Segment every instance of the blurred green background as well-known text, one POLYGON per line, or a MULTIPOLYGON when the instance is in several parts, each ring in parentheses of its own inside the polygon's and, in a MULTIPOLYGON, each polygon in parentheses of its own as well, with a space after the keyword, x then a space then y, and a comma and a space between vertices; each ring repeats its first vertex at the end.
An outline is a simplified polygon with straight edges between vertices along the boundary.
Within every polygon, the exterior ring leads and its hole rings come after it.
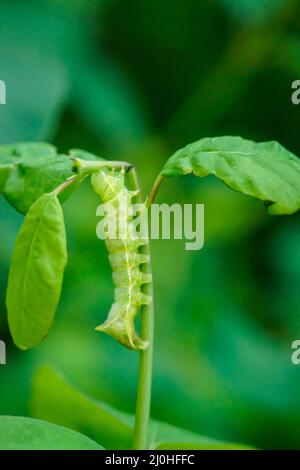
MULTIPOLYGON (((166 160, 176 148, 203 137, 229 134, 257 140, 277 140, 300 156, 299 128, 300 108, 291 104, 291 82, 300 78, 300 3, 292 0, 110 0, 2 0, 0 6, 0 78, 7 82, 7 106, 0 106, 0 144, 31 140, 47 140, 57 145, 62 152, 77 146, 109 158, 129 160, 136 165, 146 192, 166 160)), ((300 217, 268 217, 259 202, 232 192, 213 179, 202 180, 187 177, 167 180, 157 201, 204 203, 206 212, 206 245, 201 252, 186 252, 182 241, 153 241, 156 305, 156 340, 152 416, 156 418, 213 437, 247 443, 260 448, 300 448, 300 368, 291 364, 291 342, 300 338, 299 290, 300 282, 300 217)), ((0 248, 0 337, 8 343, 7 365, 0 368, 0 414, 31 416, 29 404, 32 377, 39 364, 48 363, 61 370, 72 384, 92 396, 130 413, 134 411, 138 356, 114 343, 110 338, 94 331, 94 327, 105 319, 112 300, 111 275, 104 246, 95 235, 97 199, 86 184, 64 206, 68 236, 69 259, 61 301, 52 333, 38 349, 20 353, 11 342, 6 322, 5 291, 13 243, 23 217, 0 200, 1 243, 0 248)))

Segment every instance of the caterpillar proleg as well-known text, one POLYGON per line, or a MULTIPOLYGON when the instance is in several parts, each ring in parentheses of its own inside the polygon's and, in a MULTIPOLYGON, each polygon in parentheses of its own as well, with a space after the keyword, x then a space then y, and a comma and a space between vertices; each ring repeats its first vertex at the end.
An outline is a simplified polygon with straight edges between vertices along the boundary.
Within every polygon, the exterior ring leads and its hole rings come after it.
POLYGON ((149 262, 149 256, 139 252, 141 246, 148 244, 148 239, 136 236, 132 229, 132 217, 130 209, 133 199, 138 193, 127 189, 125 182, 125 170, 102 169, 92 175, 92 185, 95 191, 100 197, 103 205, 108 209, 104 216, 105 221, 109 223, 109 217, 115 217, 117 221, 116 237, 112 239, 109 235, 105 237, 106 246, 108 251, 114 285, 114 302, 105 322, 95 329, 110 335, 123 345, 132 350, 139 350, 147 348, 147 343, 140 338, 135 329, 135 319, 141 306, 152 302, 152 298, 142 292, 142 286, 151 282, 151 275, 141 272, 141 265, 149 262), (120 233, 120 227, 126 228, 125 237, 124 232, 120 233), (110 214, 109 208, 114 208, 114 213, 110 214))

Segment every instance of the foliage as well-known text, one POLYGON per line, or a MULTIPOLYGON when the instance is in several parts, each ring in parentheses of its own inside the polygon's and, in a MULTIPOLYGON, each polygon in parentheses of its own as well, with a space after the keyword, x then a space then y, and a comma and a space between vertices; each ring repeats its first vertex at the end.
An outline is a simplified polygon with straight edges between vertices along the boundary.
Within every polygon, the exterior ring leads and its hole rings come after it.
POLYGON ((1 146, 0 165, 0 175, 3 171, 3 182, 0 187, 1 192, 10 204, 23 214, 25 214, 36 200, 44 194, 53 190, 68 177, 72 175, 70 157, 63 155, 58 155, 56 149, 52 145, 40 143, 27 143, 1 146))
MULTIPOLYGON (((21 349, 28 349, 40 343, 49 332, 59 299, 66 260, 66 237, 62 210, 57 195, 77 179, 82 182, 89 174, 95 192, 101 196, 104 202, 117 200, 117 211, 119 222, 129 226, 130 222, 126 213, 123 221, 123 208, 119 206, 119 194, 131 201, 132 197, 139 193, 139 186, 134 186, 134 192, 125 186, 125 163, 81 160, 78 156, 89 157, 87 152, 73 150, 74 161, 72 167, 76 175, 62 183, 53 192, 44 194, 35 201, 28 211, 16 242, 8 283, 7 300, 9 326, 15 343, 21 349)), ((259 198, 275 206, 271 213, 289 213, 299 210, 299 196, 296 190, 299 177, 299 168, 297 158, 275 142, 259 144, 239 138, 225 137, 212 139, 204 139, 177 152, 168 160, 159 177, 185 175, 192 172, 197 176, 206 176, 211 173, 219 177, 231 188, 259 198)), ((128 324, 134 332, 134 320, 140 300, 144 295, 140 284, 151 284, 152 278, 140 271, 139 266, 150 262, 150 256, 139 253, 136 248, 146 243, 138 239, 131 239, 129 234, 125 242, 108 238, 106 243, 110 256, 116 287, 116 297, 107 321, 108 325, 117 321, 117 328, 111 335, 129 349, 137 349, 137 345, 128 341, 133 333, 127 334, 128 324), (116 267, 121 268, 121 274, 125 272, 127 281, 118 281, 116 267), (123 263, 123 251, 127 262, 123 263), (129 293, 123 299, 124 291, 129 293)), ((149 435, 148 430, 151 378, 151 355, 153 338, 150 334, 148 323, 153 310, 144 310, 144 316, 147 322, 142 326, 143 340, 142 354, 150 354, 150 360, 144 360, 144 368, 140 369, 136 422, 133 442, 141 441, 136 448, 147 446, 161 449, 172 448, 236 448, 233 444, 218 443, 212 440, 194 437, 191 433, 185 433, 163 424, 155 423, 151 425, 149 435), (161 438, 164 434, 166 442, 161 438)), ((100 405, 100 422, 96 421, 97 428, 101 429, 102 442, 111 447, 110 435, 115 437, 114 447, 128 447, 129 438, 134 433, 128 417, 124 422, 119 414, 100 405)), ((91 402, 75 392, 75 404, 72 390, 68 389, 66 404, 64 387, 54 393, 63 399, 63 411, 72 402, 72 409, 80 410, 81 401, 84 407, 77 417, 72 413, 71 427, 86 426, 86 418, 91 402)), ((152 203, 157 190, 155 183, 146 204, 152 203)), ((58 381, 60 387, 62 381, 50 372, 50 383, 58 381)), ((36 398, 37 404, 44 392, 38 387, 36 398)), ((54 417, 46 415, 46 419, 55 419, 58 404, 56 399, 54 417)), ((92 429, 95 425, 95 418, 99 413, 92 413, 92 429)), ((7 156, 4 151, 3 165, 5 169, 7 156)), ((41 415, 46 407, 42 401, 41 415)), ((153 300, 149 297, 150 302, 142 302, 147 305, 153 300)), ((36 151, 39 146, 32 146, 36 151)), ((70 425, 68 416, 66 422, 70 425)))
MULTIPOLYGON (((1 143, 34 140, 49 140, 65 153, 71 147, 83 147, 95 153, 133 162, 137 166, 144 187, 148 189, 157 171, 175 150, 205 135, 243 135, 255 141, 266 141, 275 138, 296 155, 300 154, 298 130, 299 108, 290 102, 290 85, 299 71, 299 2, 237 2, 233 0, 172 2, 172 7, 158 0, 68 2, 64 0, 4 0, 0 7, 1 18, 5 25, 0 34, 1 78, 8 82, 8 104, 0 107, 1 143)), ((200 434, 215 436, 225 441, 248 442, 259 448, 299 448, 299 370, 290 363, 290 345, 300 329, 298 287, 300 282, 299 225, 298 216, 272 218, 265 215, 262 206, 255 199, 229 191, 218 179, 208 178, 201 180, 187 176, 179 181, 170 178, 162 187, 159 199, 169 202, 204 202, 206 210, 206 244, 204 250, 191 256, 177 241, 153 243, 153 264, 156 275, 155 288, 157 328, 153 416, 160 421, 172 423, 200 434)), ((12 345, 6 322, 5 290, 13 244, 23 218, 0 199, 1 232, 0 269, 0 336, 8 345, 8 364, 0 370, 1 415, 29 415, 30 386, 36 363, 50 361, 88 395, 131 413, 135 397, 136 357, 104 337, 100 340, 91 327, 107 314, 112 298, 111 274, 104 251, 94 236, 96 199, 84 183, 64 207, 68 233, 69 264, 67 268, 61 302, 51 334, 39 349, 21 353, 12 345)), ((0 188, 2 192, 10 172, 17 169, 8 161, 0 166, 0 188)), ((20 209, 25 213, 32 201, 20 209)))
POLYGON ((220 179, 232 189, 258 198, 267 203, 269 213, 278 215, 291 214, 300 210, 300 161, 296 156, 276 142, 257 143, 237 137, 219 137, 215 138, 204 138, 176 152, 165 165, 162 172, 162 176, 177 176, 192 173, 198 176, 203 177, 212 174, 220 179))
POLYGON ((111 142, 120 140, 138 139, 144 135, 143 123, 138 110, 138 105, 134 105, 134 94, 131 84, 127 83, 126 74, 107 58, 104 53, 97 55, 97 49, 90 39, 89 23, 82 21, 82 15, 92 15, 95 10, 94 2, 87 2, 85 13, 78 6, 69 7, 66 2, 30 0, 24 2, 4 0, 1 4, 0 14, 6 27, 0 34, 1 78, 11 85, 9 109, 0 108, 1 143, 20 141, 39 140, 54 134, 56 127, 64 109, 72 102, 80 115, 96 133, 100 132, 111 142))
MULTIPOLYGON (((38 370, 34 378, 31 405, 33 416, 68 427, 77 431, 82 432, 98 442, 102 442, 106 449, 130 449, 132 442, 134 417, 120 412, 104 403, 93 400, 73 388, 55 371, 49 367, 45 366, 38 370)), ((206 448, 213 449, 246 449, 246 446, 231 443, 227 443, 204 437, 164 423, 152 421, 150 429, 150 449, 202 449, 206 448)))
POLYGON ((57 197, 53 192, 42 196, 34 203, 28 212, 16 241, 9 277, 7 293, 7 304, 9 325, 15 344, 21 349, 25 350, 38 344, 47 336, 55 314, 60 295, 63 275, 67 259, 66 236, 62 209, 57 197))

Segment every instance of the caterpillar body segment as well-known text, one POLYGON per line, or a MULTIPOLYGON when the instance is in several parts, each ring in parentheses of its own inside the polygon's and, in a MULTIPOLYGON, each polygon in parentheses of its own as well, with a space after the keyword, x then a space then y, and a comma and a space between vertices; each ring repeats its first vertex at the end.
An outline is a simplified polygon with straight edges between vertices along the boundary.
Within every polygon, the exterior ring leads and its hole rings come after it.
POLYGON ((152 281, 151 275, 143 273, 141 269, 141 265, 149 263, 150 257, 139 252, 141 247, 148 244, 148 239, 137 235, 133 228, 133 217, 131 209, 133 198, 137 195, 137 191, 131 191, 126 187, 124 171, 103 169, 92 175, 92 184, 95 191, 100 197, 105 210, 104 221, 109 222, 109 217, 115 217, 117 224, 115 237, 106 236, 105 241, 109 256, 109 260, 112 270, 112 276, 114 284, 114 302, 104 323, 95 328, 110 335, 120 343, 130 349, 135 350, 147 349, 148 344, 140 338, 135 329, 135 320, 138 312, 142 305, 151 304, 152 298, 142 292, 142 286, 152 281))

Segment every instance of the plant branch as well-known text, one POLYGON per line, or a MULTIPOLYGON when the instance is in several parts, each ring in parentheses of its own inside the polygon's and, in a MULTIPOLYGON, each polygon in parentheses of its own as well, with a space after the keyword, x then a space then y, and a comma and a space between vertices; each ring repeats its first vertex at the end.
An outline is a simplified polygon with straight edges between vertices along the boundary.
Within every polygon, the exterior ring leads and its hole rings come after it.
POLYGON ((77 182, 78 180, 78 176, 76 175, 69 178, 57 187, 53 192, 57 197, 59 195, 70 186, 77 182))
POLYGON ((155 181, 153 186, 146 200, 146 205, 147 209, 149 209, 154 201, 158 191, 159 190, 164 179, 164 177, 160 174, 155 181))
MULTIPOLYGON (((145 285, 143 290, 145 294, 152 297, 152 301, 150 305, 144 305, 141 310, 141 336, 143 340, 148 342, 148 346, 146 350, 140 351, 139 369, 138 376, 138 385, 136 406, 135 423, 133 443, 133 448, 137 450, 148 449, 148 431, 150 418, 152 383, 153 355, 154 329, 154 316, 153 293, 153 282, 145 285)), ((128 174, 128 183, 131 190, 139 190, 139 185, 135 169, 131 168, 128 174)), ((146 274, 152 274, 151 261, 141 267, 146 274)), ((141 251, 145 254, 150 254, 150 244, 143 246, 141 251)), ((137 196, 137 202, 142 202, 142 197, 140 193, 137 196)))
POLYGON ((73 161, 72 169, 74 173, 84 176, 87 176, 99 171, 100 169, 105 168, 114 169, 112 168, 119 169, 124 169, 128 170, 133 166, 130 163, 121 161, 111 161, 107 160, 91 161, 83 160, 78 158, 74 158, 73 161))

